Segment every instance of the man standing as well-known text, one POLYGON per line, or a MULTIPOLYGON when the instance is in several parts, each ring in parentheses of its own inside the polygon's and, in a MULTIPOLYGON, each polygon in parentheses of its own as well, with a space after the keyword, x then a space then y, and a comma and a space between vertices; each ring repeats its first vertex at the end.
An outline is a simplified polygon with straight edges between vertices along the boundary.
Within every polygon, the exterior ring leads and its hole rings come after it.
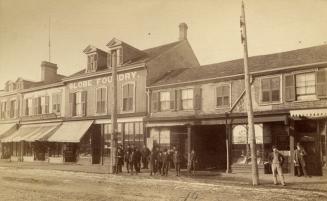
POLYGON ((284 158, 282 154, 280 154, 276 146, 272 146, 273 153, 272 151, 271 155, 270 153, 269 160, 271 164, 273 177, 274 184, 277 185, 277 177, 276 172, 277 172, 280 178, 281 182, 282 185, 285 186, 284 178, 282 170, 282 165, 284 161, 284 158))
POLYGON ((143 166, 142 169, 148 169, 148 163, 150 152, 149 148, 148 148, 144 145, 141 153, 142 155, 142 162, 143 166))
POLYGON ((155 147, 153 147, 152 152, 151 151, 149 159, 150 163, 150 176, 152 176, 152 174, 156 175, 157 169, 158 153, 155 147))
POLYGON ((302 147, 300 143, 297 143, 297 149, 295 151, 294 156, 294 160, 295 166, 297 169, 297 175, 299 178, 302 174, 301 173, 302 170, 304 176, 306 177, 308 176, 307 174, 306 167, 306 163, 304 158, 307 154, 303 147, 302 147))
POLYGON ((169 154, 167 150, 168 149, 165 149, 162 155, 162 176, 168 176, 169 160, 169 154))
POLYGON ((175 150, 173 158, 174 163, 176 171, 176 176, 180 176, 180 170, 181 156, 180 152, 177 150, 175 150))

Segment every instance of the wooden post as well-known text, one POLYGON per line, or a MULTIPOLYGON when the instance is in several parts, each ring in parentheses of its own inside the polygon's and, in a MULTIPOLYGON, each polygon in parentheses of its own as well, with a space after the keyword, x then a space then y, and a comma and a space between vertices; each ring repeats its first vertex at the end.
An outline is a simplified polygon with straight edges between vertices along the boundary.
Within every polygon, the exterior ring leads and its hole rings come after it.
POLYGON ((187 146, 188 152, 187 165, 187 169, 190 170, 191 166, 191 142, 192 141, 191 136, 192 138, 191 133, 191 125, 187 125, 187 146))
MULTIPOLYGON (((117 150, 117 108, 117 71, 116 67, 117 63, 113 63, 112 68, 112 100, 112 108, 111 121, 112 125, 111 138, 111 154, 110 152, 111 160, 111 168, 110 173, 114 173, 116 172, 117 162, 116 154, 117 150)), ((115 55, 112 56, 116 56, 116 53, 115 55)))
POLYGON ((326 168, 327 166, 327 120, 325 120, 325 130, 324 128, 325 134, 325 161, 326 159, 325 164, 326 168))
POLYGON ((245 82, 246 98, 248 122, 248 130, 250 137, 251 156, 252 176, 252 184, 254 185, 258 185, 259 183, 259 178, 257 161, 256 150, 256 142, 254 128, 253 115, 252 100, 251 91, 250 80, 250 76, 248 68, 248 53, 247 40, 246 27, 245 18, 244 3, 242 0, 242 15, 241 17, 242 39, 244 50, 244 68, 245 82))
POLYGON ((295 142, 294 136, 295 132, 294 127, 294 120, 290 120, 289 126, 288 129, 288 133, 290 137, 290 171, 291 175, 293 175, 294 177, 295 173, 294 156, 294 152, 295 142))
POLYGON ((226 117, 225 118, 225 128, 226 140, 225 138, 226 146, 226 173, 231 173, 230 166, 230 147, 229 130, 228 117, 228 113, 225 113, 226 117))

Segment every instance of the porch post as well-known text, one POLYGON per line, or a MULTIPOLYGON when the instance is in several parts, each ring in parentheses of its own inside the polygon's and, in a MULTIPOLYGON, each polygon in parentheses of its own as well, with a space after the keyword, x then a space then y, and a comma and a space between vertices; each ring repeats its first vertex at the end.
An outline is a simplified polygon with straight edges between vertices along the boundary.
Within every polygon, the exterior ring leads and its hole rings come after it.
POLYGON ((228 118, 227 120, 228 116, 228 113, 225 113, 226 117, 225 122, 225 126, 226 140, 225 138, 226 146, 226 173, 231 173, 230 166, 230 138, 229 129, 228 118))
POLYGON ((290 122, 288 128, 288 133, 290 137, 290 171, 291 175, 293 175, 294 177, 295 173, 294 158, 294 132, 295 134, 294 129, 294 120, 290 120, 290 122))
POLYGON ((190 170, 191 166, 191 143, 192 139, 191 138, 191 125, 187 125, 187 146, 188 152, 187 165, 187 169, 190 170))
POLYGON ((324 129, 325 133, 325 167, 327 167, 327 118, 325 121, 325 131, 324 129))

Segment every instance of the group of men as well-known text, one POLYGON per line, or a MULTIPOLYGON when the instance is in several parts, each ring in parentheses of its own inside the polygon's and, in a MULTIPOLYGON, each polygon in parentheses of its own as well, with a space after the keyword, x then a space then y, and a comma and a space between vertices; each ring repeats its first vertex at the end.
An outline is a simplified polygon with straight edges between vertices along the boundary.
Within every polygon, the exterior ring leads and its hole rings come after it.
MULTIPOLYGON (((273 151, 272 152, 269 157, 269 161, 271 165, 273 177, 273 181, 276 186, 278 184, 277 179, 277 174, 279 175, 280 181, 283 186, 285 186, 284 175, 283 177, 282 166, 284 161, 284 157, 278 150, 276 146, 272 146, 273 151)), ((303 147, 302 147, 300 143, 297 143, 296 149, 294 153, 294 162, 297 172, 297 176, 302 176, 302 172, 305 177, 309 176, 308 175, 306 170, 306 166, 305 157, 307 154, 303 147)))
MULTIPOLYGON (((117 157, 117 164, 116 173, 122 172, 122 166, 125 165, 127 173, 135 174, 140 173, 141 167, 141 161, 143 166, 142 169, 149 169, 150 164, 150 176, 155 175, 158 173, 163 176, 168 176, 168 173, 171 168, 174 167, 176 172, 176 176, 180 176, 181 164, 184 159, 180 152, 175 146, 170 149, 164 149, 162 152, 158 147, 154 146, 151 152, 145 145, 141 151, 137 147, 133 147, 127 146, 124 151, 122 145, 118 146, 116 157, 117 157)), ((194 150, 193 149, 190 156, 190 160, 188 166, 190 171, 194 174, 195 169, 197 161, 197 158, 194 150)))

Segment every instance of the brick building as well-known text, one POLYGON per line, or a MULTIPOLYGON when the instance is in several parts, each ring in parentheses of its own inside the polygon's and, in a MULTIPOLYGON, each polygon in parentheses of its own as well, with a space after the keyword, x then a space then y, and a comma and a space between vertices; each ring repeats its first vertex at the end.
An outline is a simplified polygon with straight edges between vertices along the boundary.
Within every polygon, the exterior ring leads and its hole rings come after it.
MULTIPOLYGON (((201 169, 218 169, 230 171, 250 171, 251 167, 249 140, 247 133, 247 118, 244 98, 243 59, 230 61, 192 68, 185 68, 172 71, 149 87, 151 109, 149 114, 147 127, 149 134, 147 140, 149 147, 155 142, 164 147, 171 146, 176 146, 184 153, 185 163, 190 149, 195 149, 199 156, 201 169), (227 160, 231 165, 227 168, 227 160)), ((295 143, 300 142, 308 152, 307 167, 310 174, 322 174, 321 168, 326 161, 327 89, 327 45, 319 46, 274 54, 250 57, 249 62, 253 103, 257 153, 259 168, 262 172, 272 145, 276 144, 287 158, 284 168, 294 174, 293 152, 295 143)))

